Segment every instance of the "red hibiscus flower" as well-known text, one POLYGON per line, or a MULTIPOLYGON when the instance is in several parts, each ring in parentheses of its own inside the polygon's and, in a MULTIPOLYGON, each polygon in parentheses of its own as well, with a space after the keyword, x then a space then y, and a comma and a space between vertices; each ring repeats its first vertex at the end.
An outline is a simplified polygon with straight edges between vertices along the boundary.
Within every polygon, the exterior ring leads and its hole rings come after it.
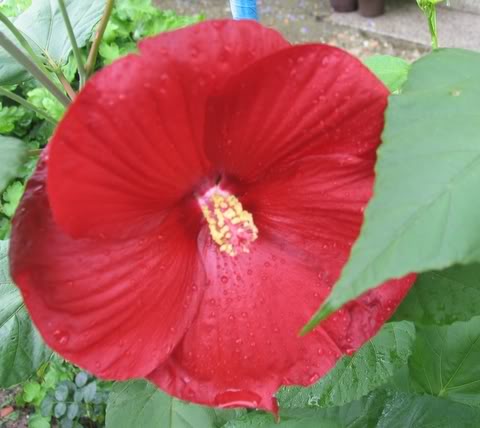
POLYGON ((408 290, 414 277, 388 282, 341 309, 304 338, 297 333, 328 294, 347 259, 362 222, 362 212, 372 193, 376 149, 380 142, 388 91, 359 61, 341 50, 320 44, 291 46, 276 32, 249 21, 215 21, 160 35, 140 43, 138 55, 130 55, 98 73, 78 96, 61 123, 30 182, 14 222, 11 249, 11 271, 33 319, 48 344, 66 358, 101 377, 115 379, 146 377, 170 394, 190 401, 217 406, 251 406, 275 411, 273 395, 281 385, 309 385, 329 371, 343 354, 355 351, 381 327, 408 290))

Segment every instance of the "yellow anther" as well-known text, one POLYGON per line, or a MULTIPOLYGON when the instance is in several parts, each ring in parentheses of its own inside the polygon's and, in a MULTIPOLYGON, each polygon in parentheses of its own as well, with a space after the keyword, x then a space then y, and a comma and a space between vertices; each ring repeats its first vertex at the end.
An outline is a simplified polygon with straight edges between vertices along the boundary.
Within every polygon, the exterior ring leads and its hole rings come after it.
POLYGON ((220 251, 233 256, 237 255, 239 251, 247 253, 251 251, 249 248, 252 242, 258 238, 258 230, 254 223, 251 213, 245 210, 240 202, 235 196, 215 187, 198 199, 203 214, 207 222, 212 239, 219 247, 220 251))

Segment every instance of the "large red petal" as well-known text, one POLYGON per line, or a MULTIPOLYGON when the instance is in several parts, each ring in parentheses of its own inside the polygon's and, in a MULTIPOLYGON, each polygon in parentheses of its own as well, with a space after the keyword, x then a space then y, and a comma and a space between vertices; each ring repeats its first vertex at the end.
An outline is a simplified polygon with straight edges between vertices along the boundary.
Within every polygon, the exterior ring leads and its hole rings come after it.
POLYGON ((225 407, 238 406, 256 407, 276 412, 276 403, 273 396, 281 385, 309 385, 327 373, 343 354, 352 352, 374 334, 392 313, 410 287, 412 280, 394 281, 369 293, 336 313, 306 337, 298 337, 299 331, 329 292, 329 285, 336 278, 347 253, 345 248, 323 247, 311 241, 303 247, 284 246, 261 236, 250 254, 235 258, 219 253, 214 245, 206 246, 205 262, 211 283, 206 292, 199 314, 183 341, 165 363, 147 377, 169 393, 182 399, 208 405, 225 407))
POLYGON ((277 32, 265 28, 254 22, 212 21, 154 37, 141 43, 139 55, 131 55, 102 70, 91 79, 72 105, 56 132, 51 144, 51 159, 48 175, 48 192, 54 218, 60 226, 72 236, 133 236, 156 227, 161 222, 164 210, 192 191, 210 171, 204 152, 203 141, 206 97, 231 75, 256 60, 288 45, 277 32))
POLYGON ((198 304, 204 289, 203 269, 198 265, 197 237, 200 220, 199 215, 193 215, 189 207, 175 208, 166 218, 154 235, 120 241, 81 239, 75 240, 63 233, 53 222, 45 190, 46 165, 42 162, 28 185, 14 221, 10 251, 12 277, 21 290, 29 312, 48 345, 66 358, 101 377, 119 379, 144 376, 165 360, 182 337, 198 309, 198 304))
POLYGON ((343 354, 351 354, 377 332, 406 294, 415 279, 413 275, 386 283, 339 310, 306 337, 298 337, 299 331, 329 293, 349 255, 352 243, 358 236, 365 206, 372 193, 375 147, 360 156, 346 156, 341 145, 331 144, 328 154, 308 156, 299 161, 273 169, 267 179, 245 188, 238 186, 243 206, 250 211, 259 230, 259 239, 252 244, 250 254, 232 258, 218 252, 217 248, 206 240, 204 262, 211 285, 207 288, 199 314, 183 340, 167 362, 148 377, 171 394, 200 403, 224 406, 246 405, 275 411, 275 402, 271 398, 280 386, 292 384, 309 385, 329 371, 343 354), (336 147, 340 153, 333 153, 336 147))
POLYGON ((294 160, 310 155, 342 153, 346 156, 368 156, 373 159, 383 125, 383 113, 387 103, 388 91, 380 81, 356 58, 336 48, 324 45, 292 46, 258 61, 231 78, 226 85, 209 103, 206 127, 206 141, 208 155, 221 170, 240 181, 251 182, 264 178, 271 167, 277 168, 294 160))

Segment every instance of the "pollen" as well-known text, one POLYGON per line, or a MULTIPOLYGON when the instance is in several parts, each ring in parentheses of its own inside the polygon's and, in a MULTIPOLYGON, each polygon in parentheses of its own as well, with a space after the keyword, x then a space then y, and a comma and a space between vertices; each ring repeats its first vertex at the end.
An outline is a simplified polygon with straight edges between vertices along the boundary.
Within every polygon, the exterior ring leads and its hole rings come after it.
POLYGON ((217 187, 214 187, 205 193, 202 197, 198 198, 201 210, 208 225, 212 240, 219 246, 220 251, 232 256, 236 256, 239 252, 250 253, 250 244, 258 238, 258 230, 254 223, 252 214, 244 209, 240 201, 233 195, 217 187))

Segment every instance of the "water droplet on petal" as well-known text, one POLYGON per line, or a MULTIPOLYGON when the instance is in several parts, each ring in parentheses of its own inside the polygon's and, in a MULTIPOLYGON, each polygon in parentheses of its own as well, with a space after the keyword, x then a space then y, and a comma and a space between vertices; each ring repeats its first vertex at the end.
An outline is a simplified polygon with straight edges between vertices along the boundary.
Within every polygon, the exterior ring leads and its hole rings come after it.
POLYGON ((53 334, 55 340, 61 345, 65 345, 68 343, 69 339, 69 335, 66 331, 60 330, 55 330, 53 334))

